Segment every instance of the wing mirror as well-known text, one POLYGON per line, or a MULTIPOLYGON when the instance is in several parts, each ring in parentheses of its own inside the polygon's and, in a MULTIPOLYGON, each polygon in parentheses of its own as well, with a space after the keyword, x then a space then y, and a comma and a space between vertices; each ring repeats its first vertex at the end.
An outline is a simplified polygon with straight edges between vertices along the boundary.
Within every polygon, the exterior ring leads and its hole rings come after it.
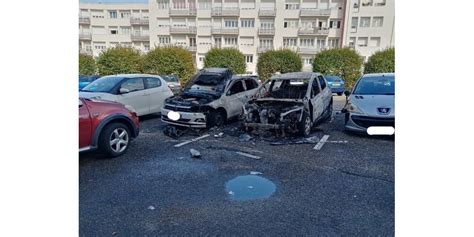
POLYGON ((347 91, 344 91, 344 93, 346 97, 350 96, 351 92, 349 90, 345 90, 347 91))
POLYGON ((120 88, 119 92, 121 93, 119 94, 125 94, 130 92, 130 90, 125 88, 120 88))

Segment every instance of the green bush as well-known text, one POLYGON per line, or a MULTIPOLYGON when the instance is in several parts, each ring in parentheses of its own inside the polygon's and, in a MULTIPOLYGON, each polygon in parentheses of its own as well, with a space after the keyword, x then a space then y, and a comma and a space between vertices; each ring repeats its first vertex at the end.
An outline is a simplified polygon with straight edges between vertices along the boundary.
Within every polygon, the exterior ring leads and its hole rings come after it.
POLYGON ((393 48, 390 48, 377 52, 370 56, 366 64, 365 63, 364 73, 374 73, 391 72, 395 72, 395 49, 393 48))
POLYGON ((345 83, 348 88, 352 88, 354 84, 361 75, 361 71, 363 60, 361 56, 354 50, 350 48, 335 48, 321 51, 315 57, 313 61, 313 72, 319 72, 323 74, 336 75, 342 77, 345 81, 345 83))
POLYGON ((267 51, 259 55, 257 66, 257 70, 260 80, 264 81, 268 79, 276 72, 284 73, 293 72, 297 72, 302 70, 302 62, 300 56, 295 52, 288 49, 284 49, 280 50, 273 50, 267 51))
POLYGON ((246 69, 246 65, 245 61, 244 56, 238 49, 232 48, 214 48, 207 52, 204 61, 204 67, 207 68, 212 67, 227 68, 231 70, 235 74, 241 74, 245 73, 246 69))
POLYGON ((100 54, 97 60, 98 71, 100 75, 104 75, 134 73, 141 73, 141 66, 142 58, 139 51, 130 47, 117 46, 113 48, 108 49, 100 54))
POLYGON ((149 52, 145 55, 142 67, 142 71, 145 73, 154 74, 174 74, 178 76, 182 84, 189 80, 196 70, 194 62, 195 61, 191 52, 181 47, 173 46, 166 47, 158 47, 149 52))
POLYGON ((82 75, 93 75, 95 74, 97 69, 95 60, 94 59, 92 56, 83 54, 79 54, 79 74, 82 75))

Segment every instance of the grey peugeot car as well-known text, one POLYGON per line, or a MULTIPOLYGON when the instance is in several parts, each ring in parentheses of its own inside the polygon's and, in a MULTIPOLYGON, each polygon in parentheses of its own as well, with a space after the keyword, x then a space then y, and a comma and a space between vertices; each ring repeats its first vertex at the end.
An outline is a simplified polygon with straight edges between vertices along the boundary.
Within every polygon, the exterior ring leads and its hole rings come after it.
POLYGON ((395 93, 395 73, 376 73, 374 74, 365 74, 358 80, 352 92, 346 91, 347 101, 345 106, 342 111, 345 115, 345 129, 349 131, 360 132, 366 133, 368 128, 374 126, 383 126, 385 127, 390 126, 395 128, 395 107, 394 103, 395 93))

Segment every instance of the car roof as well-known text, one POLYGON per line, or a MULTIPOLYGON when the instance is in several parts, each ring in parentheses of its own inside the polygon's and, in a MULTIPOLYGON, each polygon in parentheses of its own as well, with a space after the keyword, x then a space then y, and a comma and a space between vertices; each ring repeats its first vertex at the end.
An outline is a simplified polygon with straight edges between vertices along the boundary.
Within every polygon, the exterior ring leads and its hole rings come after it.
POLYGON ((143 74, 115 74, 113 75, 106 75, 109 76, 126 77, 126 78, 143 77, 160 77, 159 75, 143 74))
POLYGON ((289 73, 288 73, 277 75, 272 76, 271 79, 285 79, 302 78, 308 78, 308 79, 312 77, 313 76, 317 76, 322 74, 315 72, 291 72, 289 73))
POLYGON ((229 69, 227 68, 206 68, 201 71, 205 72, 218 73, 223 73, 229 71, 229 69))
POLYGON ((389 76, 393 76, 394 78, 395 74, 396 73, 370 73, 368 74, 364 74, 363 77, 374 77, 389 76))

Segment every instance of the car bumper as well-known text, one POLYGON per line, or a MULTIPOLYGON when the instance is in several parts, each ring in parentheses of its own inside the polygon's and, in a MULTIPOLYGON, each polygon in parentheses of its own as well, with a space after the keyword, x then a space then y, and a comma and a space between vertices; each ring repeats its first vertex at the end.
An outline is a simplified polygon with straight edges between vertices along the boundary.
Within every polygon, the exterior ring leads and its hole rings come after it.
POLYGON ((348 113, 346 113, 346 122, 345 126, 346 130, 352 131, 356 132, 367 133, 367 128, 371 127, 372 126, 391 126, 395 129, 395 117, 391 116, 392 117, 379 117, 365 116, 348 113))
POLYGON ((338 87, 334 88, 331 88, 331 92, 334 93, 342 93, 346 90, 345 89, 344 87, 338 87))
POLYGON ((173 110, 163 109, 161 111, 161 121, 165 123, 174 125, 179 126, 195 128, 206 128, 207 126, 206 119, 206 115, 203 113, 186 112, 176 111, 174 112, 179 112, 180 116, 179 120, 175 121, 168 118, 168 113, 173 110))

